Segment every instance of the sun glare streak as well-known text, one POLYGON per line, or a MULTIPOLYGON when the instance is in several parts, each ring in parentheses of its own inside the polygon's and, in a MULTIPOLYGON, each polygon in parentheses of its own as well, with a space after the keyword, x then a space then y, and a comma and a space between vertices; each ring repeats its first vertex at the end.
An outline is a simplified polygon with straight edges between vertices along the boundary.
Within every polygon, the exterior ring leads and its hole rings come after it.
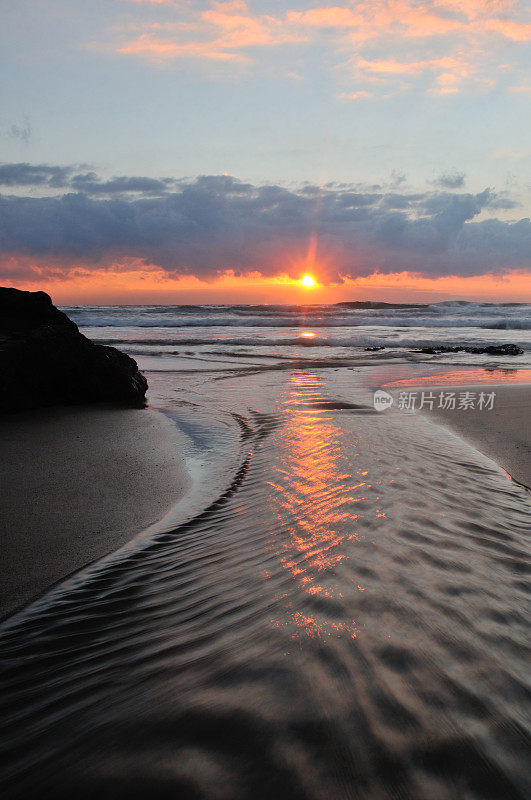
POLYGON ((313 276, 307 274, 302 277, 299 282, 301 286, 305 287, 306 288, 312 288, 316 286, 316 281, 313 276))
POLYGON ((285 423, 282 429, 280 459, 276 467, 276 477, 269 484, 271 491, 269 501, 278 521, 272 532, 271 547, 292 582, 288 591, 278 596, 280 613, 270 620, 275 627, 286 626, 292 639, 303 641, 306 637, 326 641, 332 637, 345 636, 356 639, 360 628, 351 613, 356 607, 351 594, 343 596, 343 588, 353 583, 357 592, 365 589, 358 582, 354 562, 351 569, 346 564, 356 553, 356 544, 364 539, 356 529, 356 521, 361 517, 353 503, 366 499, 366 489, 371 487, 365 482, 352 485, 360 472, 350 474, 351 464, 345 458, 342 434, 332 417, 322 415, 324 410, 315 406, 327 398, 324 380, 314 373, 295 372, 289 377, 287 390, 278 398, 279 407, 285 416, 285 423), (328 606, 326 600, 334 602, 328 606))

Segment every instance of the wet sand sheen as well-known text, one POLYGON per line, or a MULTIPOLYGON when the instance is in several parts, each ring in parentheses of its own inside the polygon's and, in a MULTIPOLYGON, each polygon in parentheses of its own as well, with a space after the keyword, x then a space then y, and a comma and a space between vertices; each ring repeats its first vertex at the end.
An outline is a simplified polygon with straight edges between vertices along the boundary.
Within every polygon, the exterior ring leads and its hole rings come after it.
MULTIPOLYGON (((444 391, 453 391, 457 392, 470 391, 476 394, 481 391, 486 393, 495 392, 496 396, 492 411, 479 412, 459 410, 444 410, 437 408, 425 413, 426 419, 442 424, 451 431, 460 436, 505 469, 513 479, 531 488, 531 385, 482 385, 472 385, 444 386, 444 391)), ((442 388, 438 387, 421 387, 436 394, 442 388)))
POLYGON ((416 405, 418 409, 422 392, 435 398, 430 408, 428 403, 422 413, 428 421, 441 424, 492 459, 508 472, 511 477, 527 487, 531 487, 531 387, 529 370, 508 371, 504 374, 496 373, 497 381, 487 382, 490 374, 486 369, 461 368, 425 376, 418 375, 382 384, 397 401, 400 392, 417 393, 416 405), (470 392, 477 402, 478 394, 495 395, 492 409, 459 408, 459 396, 460 392, 470 392), (440 393, 455 393, 456 399, 455 408, 440 408, 439 397, 440 393))
POLYGON ((0 483, 2 490, 0 509, 0 545, 2 550, 0 618, 65 576, 116 549, 163 516, 187 488, 188 480, 182 456, 182 436, 170 420, 156 411, 96 406, 45 410, 6 417, 0 423, 0 483))
POLYGON ((420 418, 380 414, 329 389, 326 374, 296 371, 289 375, 211 381, 191 375, 188 388, 195 401, 204 403, 203 426, 211 438, 231 421, 240 438, 240 466, 210 508, 172 531, 157 534, 77 575, 2 625, 1 704, 5 721, 4 780, 9 798, 23 798, 38 780, 42 797, 172 797, 212 799, 369 800, 399 796, 423 800, 467 800, 527 797, 529 789, 524 757, 530 731, 523 715, 527 688, 528 529, 531 511, 528 492, 509 482, 494 464, 448 433, 420 418))

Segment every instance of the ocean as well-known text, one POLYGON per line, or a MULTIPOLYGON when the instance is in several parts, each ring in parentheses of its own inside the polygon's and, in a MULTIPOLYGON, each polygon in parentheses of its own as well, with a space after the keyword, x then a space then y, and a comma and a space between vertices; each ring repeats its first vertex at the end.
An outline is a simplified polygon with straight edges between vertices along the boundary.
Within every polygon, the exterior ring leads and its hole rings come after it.
MULTIPOLYGON (((373 395, 425 378, 435 385, 508 383, 530 378, 531 305, 449 302, 418 306, 383 306, 373 303, 308 306, 150 306, 70 307, 65 309, 89 338, 119 347, 137 359, 150 384, 148 405, 171 417, 185 435, 184 455, 193 482, 187 495, 165 517, 117 552, 63 582, 1 624, 4 731, 7 735, 2 774, 11 798, 29 797, 38 780, 40 797, 165 798, 220 800, 388 800, 496 800, 529 797, 529 704, 530 494, 494 462, 429 419, 429 414, 375 410, 373 395), (438 345, 483 347, 511 343, 524 351, 514 356, 456 352, 439 354, 418 352, 438 345)), ((489 413, 476 397, 470 413, 489 413)))
POLYGON ((104 306, 64 307, 65 312, 80 325, 88 336, 106 343, 122 345, 135 357, 176 356, 228 355, 237 358, 250 356, 263 357, 309 355, 310 348, 313 357, 343 357, 353 352, 360 356, 365 348, 380 346, 399 351, 406 357, 407 350, 440 344, 455 345, 515 343, 527 351, 531 349, 531 305, 512 303, 497 304, 451 301, 425 305, 391 305, 373 302, 347 303, 332 305, 284 306, 273 305, 253 306, 232 305, 176 306, 104 306))

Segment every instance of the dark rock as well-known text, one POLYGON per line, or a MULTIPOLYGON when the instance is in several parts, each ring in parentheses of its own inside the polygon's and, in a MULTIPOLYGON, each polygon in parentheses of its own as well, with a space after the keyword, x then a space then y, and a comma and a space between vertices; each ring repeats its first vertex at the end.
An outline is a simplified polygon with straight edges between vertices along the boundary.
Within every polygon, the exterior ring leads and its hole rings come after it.
POLYGON ((501 345, 492 345, 484 347, 464 346, 443 346, 426 347, 416 351, 426 354, 433 354, 465 352, 472 354, 485 354, 499 356, 513 356, 522 355, 524 351, 515 344, 505 344, 501 345))
POLYGON ((60 325, 74 331, 78 331, 77 327, 74 322, 70 320, 66 314, 60 311, 53 305, 50 296, 41 291, 35 292, 23 291, 13 288, 0 287, 0 335, 11 334, 30 330, 46 324, 60 325))
POLYGON ((383 346, 370 346, 365 348, 365 351, 367 351, 371 352, 378 351, 385 349, 385 347, 383 346))
POLYGON ((488 346, 485 350, 486 353, 490 355, 507 355, 514 356, 523 354, 523 349, 513 344, 503 344, 505 345, 492 346, 488 346))
POLYGON ((472 352, 472 348, 461 347, 455 346, 456 347, 448 346, 436 346, 430 347, 423 348, 419 351, 426 354, 449 353, 454 353, 463 351, 472 352))
POLYGON ((133 359, 115 348, 93 343, 79 332, 77 325, 53 305, 49 296, 43 292, 26 292, 15 289, 0 287, 0 411, 14 411, 42 406, 96 402, 119 402, 137 406, 144 404, 147 382, 133 359))

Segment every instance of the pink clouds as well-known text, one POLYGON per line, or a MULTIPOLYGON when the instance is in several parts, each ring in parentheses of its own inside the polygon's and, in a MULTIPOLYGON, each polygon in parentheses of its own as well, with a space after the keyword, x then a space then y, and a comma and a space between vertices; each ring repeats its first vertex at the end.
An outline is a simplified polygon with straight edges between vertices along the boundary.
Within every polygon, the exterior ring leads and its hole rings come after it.
POLYGON ((132 55, 147 56, 154 61, 164 61, 168 59, 197 59, 219 61, 243 62, 248 61, 247 57, 238 53, 228 52, 223 49, 223 44, 216 42, 191 42, 180 44, 168 39, 161 39, 149 34, 142 34, 119 49, 120 53, 132 55))
MULTIPOLYGON (((207 10, 186 15, 174 21, 156 22, 148 24, 149 32, 142 32, 137 38, 123 43, 118 49, 119 53, 144 57, 157 62, 178 59, 202 59, 208 61, 247 62, 251 59, 245 51, 249 48, 267 47, 298 42, 305 39, 301 32, 286 26, 283 20, 266 15, 252 15, 248 3, 243 0, 228 0, 223 2, 213 2, 207 10)), ((167 0, 142 0, 153 3, 175 5, 167 0)))
POLYGON ((524 42, 531 41, 531 24, 520 23, 509 20, 501 19, 490 19, 483 23, 486 30, 495 32, 506 38, 516 42, 524 42))
POLYGON ((351 28, 359 26, 363 24, 365 20, 364 14, 355 13, 353 9, 345 6, 341 7, 337 6, 331 7, 314 8, 304 12, 296 11, 288 11, 286 17, 289 22, 305 27, 306 26, 321 28, 351 28))
POLYGON ((214 2, 211 9, 201 13, 201 20, 208 25, 215 27, 223 35, 219 43, 230 50, 251 47, 259 47, 283 44, 301 41, 304 37, 284 24, 284 20, 265 15, 253 16, 249 9, 248 4, 242 0, 230 0, 226 2, 214 2))
MULTIPOLYGON (((374 84, 385 80, 409 78, 426 74, 434 75, 431 91, 442 95, 458 93, 462 82, 473 78, 473 66, 461 57, 447 57, 410 61, 399 61, 395 59, 368 60, 360 57, 352 60, 351 65, 357 80, 366 80, 374 84)), ((342 99, 357 99, 361 96, 368 96, 360 91, 352 95, 348 95, 342 99)))
POLYGON ((337 97, 342 100, 354 100, 367 99, 373 97, 373 93, 365 90, 360 90, 360 91, 348 93, 342 93, 337 97))
POLYGON ((452 69, 460 67, 460 62, 452 58, 437 59, 403 63, 395 60, 367 61, 363 59, 358 59, 357 66, 362 69, 379 74, 415 74, 427 70, 452 69))
POLYGON ((162 62, 187 59, 207 62, 225 62, 236 65, 253 63, 260 69, 260 53, 269 48, 303 47, 303 53, 314 45, 328 49, 336 67, 345 69, 334 74, 350 76, 355 65, 356 85, 341 86, 340 98, 358 99, 373 93, 377 77, 381 85, 383 94, 415 88, 415 80, 429 73, 433 75, 432 84, 422 88, 442 94, 454 94, 466 88, 495 86, 499 78, 499 53, 503 52, 505 76, 514 72, 516 84, 521 82, 515 54, 508 48, 531 40, 531 24, 525 19, 523 6, 512 0, 428 0, 421 4, 413 0, 344 0, 333 5, 318 4, 306 10, 288 6, 283 12, 257 12, 251 0, 214 0, 199 9, 196 3, 173 0, 130 0, 152 8, 156 19, 137 23, 138 35, 130 39, 125 28, 121 42, 110 44, 116 53, 162 62), (400 86, 393 82, 399 75, 402 79, 400 86), (157 10, 164 5, 164 14, 157 10), (359 84, 366 79, 367 85, 359 84))

